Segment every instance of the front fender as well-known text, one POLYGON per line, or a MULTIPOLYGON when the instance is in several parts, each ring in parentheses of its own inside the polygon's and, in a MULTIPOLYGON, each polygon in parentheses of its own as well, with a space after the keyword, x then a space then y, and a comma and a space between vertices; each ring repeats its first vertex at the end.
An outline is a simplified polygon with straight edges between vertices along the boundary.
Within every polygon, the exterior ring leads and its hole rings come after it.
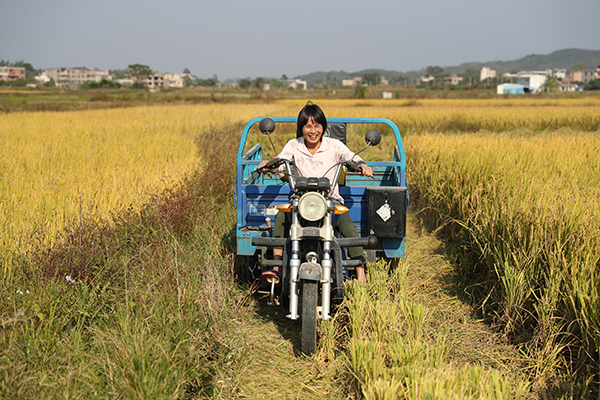
POLYGON ((301 264, 298 275, 298 280, 322 281, 321 280, 322 268, 320 264, 316 263, 306 262, 301 264))

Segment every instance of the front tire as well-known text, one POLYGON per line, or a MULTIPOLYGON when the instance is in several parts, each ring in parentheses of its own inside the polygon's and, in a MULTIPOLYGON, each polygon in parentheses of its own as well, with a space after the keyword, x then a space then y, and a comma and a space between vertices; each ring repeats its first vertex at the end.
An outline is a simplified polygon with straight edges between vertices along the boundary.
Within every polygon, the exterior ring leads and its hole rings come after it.
POLYGON ((317 315, 318 281, 304 281, 302 291, 302 352, 305 354, 310 356, 316 352, 317 342, 317 315))

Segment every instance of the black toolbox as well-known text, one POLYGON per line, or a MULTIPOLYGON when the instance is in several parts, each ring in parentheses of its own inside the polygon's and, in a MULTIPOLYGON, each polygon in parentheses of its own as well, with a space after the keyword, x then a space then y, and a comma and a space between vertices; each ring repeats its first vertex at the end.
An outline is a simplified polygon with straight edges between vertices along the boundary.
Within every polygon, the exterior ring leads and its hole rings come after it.
POLYGON ((406 229, 406 216, 408 201, 408 192, 407 187, 381 186, 376 187, 366 187, 366 193, 367 213, 366 217, 367 229, 367 234, 382 238, 401 238, 405 237, 406 229))

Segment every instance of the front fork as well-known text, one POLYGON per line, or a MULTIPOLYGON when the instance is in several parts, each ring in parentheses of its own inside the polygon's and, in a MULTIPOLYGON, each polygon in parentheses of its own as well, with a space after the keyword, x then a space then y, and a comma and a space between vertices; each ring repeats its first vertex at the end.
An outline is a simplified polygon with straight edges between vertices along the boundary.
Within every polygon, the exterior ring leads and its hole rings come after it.
MULTIPOLYGON (((330 313, 331 273, 333 265, 333 261, 331 257, 331 243, 333 239, 333 228, 324 230, 326 233, 323 242, 323 252, 321 262, 321 315, 322 319, 326 320, 330 319, 330 313)), ((296 237, 291 237, 291 256, 289 264, 290 268, 290 294, 289 309, 290 313, 288 317, 293 320, 297 320, 300 316, 298 312, 299 292, 299 286, 300 280, 298 279, 299 269, 301 264, 300 255, 300 238, 296 237)), ((323 227, 333 227, 333 218, 331 210, 324 216, 323 227)), ((292 207, 292 226, 299 226, 299 220, 296 207, 292 207)), ((293 235, 299 230, 294 229, 290 229, 293 235)), ((332 207, 331 201, 328 199, 328 208, 332 207)))

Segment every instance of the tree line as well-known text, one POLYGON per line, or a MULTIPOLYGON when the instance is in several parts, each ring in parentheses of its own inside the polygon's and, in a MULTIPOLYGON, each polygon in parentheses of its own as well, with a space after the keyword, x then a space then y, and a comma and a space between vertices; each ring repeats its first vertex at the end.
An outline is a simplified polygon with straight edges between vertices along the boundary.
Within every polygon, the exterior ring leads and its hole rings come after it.
MULTIPOLYGON (((367 90, 364 86, 379 86, 384 77, 392 85, 401 85, 406 86, 414 84, 407 75, 397 73, 385 76, 378 72, 367 72, 360 74, 344 74, 348 77, 357 76, 361 77, 361 83, 354 87, 355 97, 365 97, 367 90)), ((463 83, 454 87, 458 91, 467 87, 475 89, 503 83, 507 80, 499 76, 480 82, 480 70, 471 67, 456 75, 463 78, 463 83)), ((29 82, 35 82, 35 76, 39 74, 44 70, 34 68, 32 64, 22 60, 14 61, 0 59, 0 66, 19 67, 25 69, 25 79, 18 79, 8 82, 0 81, 0 85, 25 86, 29 82)), ((108 70, 117 79, 129 76, 135 79, 134 87, 142 88, 141 77, 154 74, 153 70, 147 65, 137 63, 128 65, 126 69, 108 70)), ((243 89, 256 88, 262 90, 267 83, 273 88, 285 88, 289 86, 286 75, 282 74, 280 79, 271 79, 260 77, 254 79, 248 78, 243 78, 237 81, 237 85, 243 89)), ((217 87, 220 83, 216 74, 210 78, 204 79, 195 76, 185 67, 182 73, 185 86, 192 87, 217 87)), ((433 77, 433 81, 421 85, 430 89, 438 89, 447 87, 443 83, 443 79, 452 74, 439 66, 428 66, 425 71, 425 75, 433 77)), ((99 82, 87 82, 80 86, 85 89, 110 88, 116 88, 122 86, 117 82, 103 79, 99 82)), ((337 86, 341 83, 337 81, 342 71, 333 79, 327 78, 325 83, 322 78, 317 78, 311 85, 315 88, 337 86)), ((600 80, 590 81, 585 87, 585 90, 600 90, 600 80)), ((587 68, 584 63, 575 63, 570 70, 579 70, 587 68)), ((55 86, 54 80, 45 83, 44 86, 55 86)), ((510 73, 517 73, 519 70, 514 70, 510 73)))

